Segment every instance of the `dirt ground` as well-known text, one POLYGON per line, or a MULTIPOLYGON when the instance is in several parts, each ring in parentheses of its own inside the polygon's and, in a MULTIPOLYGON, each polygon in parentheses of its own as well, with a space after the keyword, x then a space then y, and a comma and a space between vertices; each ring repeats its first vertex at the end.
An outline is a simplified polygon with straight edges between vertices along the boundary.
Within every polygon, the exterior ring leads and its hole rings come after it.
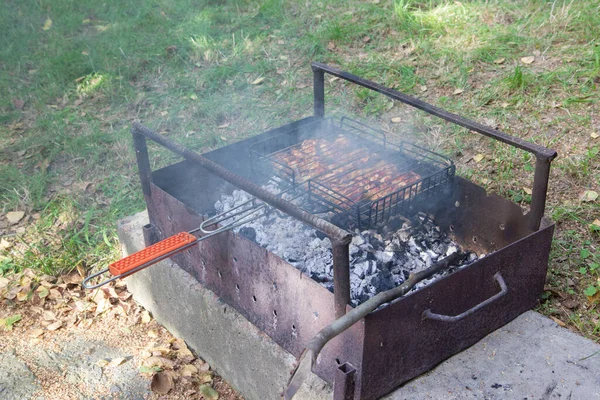
POLYGON ((20 274, 0 278, 0 330, 0 399, 31 398, 60 399, 183 399, 237 400, 243 398, 211 370, 210 366, 191 352, 183 341, 174 337, 133 300, 124 283, 85 292, 80 285, 82 278, 77 272, 57 278, 37 275, 29 269, 20 274))

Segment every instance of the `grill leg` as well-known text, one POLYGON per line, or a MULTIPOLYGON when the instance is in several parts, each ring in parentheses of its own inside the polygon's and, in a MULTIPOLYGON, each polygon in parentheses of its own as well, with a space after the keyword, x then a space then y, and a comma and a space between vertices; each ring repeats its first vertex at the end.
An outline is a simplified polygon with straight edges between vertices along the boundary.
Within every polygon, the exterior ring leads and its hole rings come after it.
POLYGON ((529 218, 530 218, 530 225, 534 232, 538 230, 543 216, 544 214, 550 169, 551 161, 550 159, 537 157, 536 160, 536 168, 535 168, 533 185, 531 206, 529 218))
POLYGON ((350 364, 346 362, 337 368, 334 383, 334 393, 333 400, 354 400, 355 396, 355 377, 356 369, 350 364))
POLYGON ((346 312, 346 307, 350 300, 350 282, 349 259, 349 243, 344 243, 336 240, 332 240, 333 260, 334 286, 335 316, 338 318, 342 317, 346 312))
POLYGON ((147 247, 151 246, 159 241, 158 233, 155 225, 150 223, 145 225, 144 225, 142 229, 143 231, 143 235, 146 248, 147 247))
POLYGON ((314 96, 314 116, 318 118, 324 118, 324 71, 321 69, 317 69, 313 68, 313 74, 314 96))

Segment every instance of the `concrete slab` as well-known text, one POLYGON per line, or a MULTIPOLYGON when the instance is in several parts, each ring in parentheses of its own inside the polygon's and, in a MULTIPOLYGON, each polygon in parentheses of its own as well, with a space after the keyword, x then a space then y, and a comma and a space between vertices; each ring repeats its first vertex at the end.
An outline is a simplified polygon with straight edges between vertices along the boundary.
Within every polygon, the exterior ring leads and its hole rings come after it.
MULTIPOLYGON (((428 373, 413 380, 386 397, 387 400, 413 399, 589 399, 600 398, 600 345, 560 327, 551 320, 531 310, 489 335, 470 348, 450 358, 428 373)), ((182 338, 226 380, 249 400, 277 399, 283 390, 295 358, 281 348, 242 316, 173 263, 165 261, 127 278, 128 287, 136 300, 153 313, 154 317, 175 335, 182 338)), ((119 222, 119 235, 125 255, 143 248, 141 228, 147 221, 147 213, 140 213, 119 222)), ((328 399, 332 397, 331 386, 314 375, 298 395, 298 399, 328 399)))

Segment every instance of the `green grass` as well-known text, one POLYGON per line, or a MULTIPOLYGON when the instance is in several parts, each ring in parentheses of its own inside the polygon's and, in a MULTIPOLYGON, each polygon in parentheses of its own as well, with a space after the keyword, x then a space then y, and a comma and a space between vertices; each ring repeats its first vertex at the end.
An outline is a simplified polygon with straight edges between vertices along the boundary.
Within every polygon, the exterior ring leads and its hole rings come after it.
MULTIPOLYGON (((560 155, 553 167, 547 213, 558 224, 547 285, 578 298, 582 306, 567 311, 554 296, 547 297, 540 310, 558 316, 590 337, 600 339, 597 312, 584 294, 599 286, 595 263, 600 232, 589 228, 599 211, 598 202, 579 202, 583 190, 600 190, 599 141, 589 136, 600 131, 597 113, 600 81, 600 45, 596 36, 600 20, 600 4, 592 1, 456 1, 442 0, 345 1, 233 0, 218 2, 205 0, 96 2, 91 0, 42 2, 30 0, 0 3, 0 89, 0 211, 23 210, 40 218, 28 221, 26 233, 0 227, 0 233, 14 245, 0 256, 0 272, 32 267, 48 273, 60 273, 80 266, 85 269, 98 268, 118 256, 115 220, 143 208, 129 129, 135 119, 199 151, 215 148, 312 113, 310 60, 327 62, 539 144, 557 148, 560 155), (534 55, 535 62, 526 65, 521 58, 534 55), (579 249, 589 249, 590 255, 582 259, 579 249)), ((327 111, 333 113, 352 112, 454 157, 461 174, 527 208, 535 159, 527 154, 448 125, 366 90, 326 81, 327 111), (478 163, 471 160, 477 153, 488 156, 478 163), (394 116, 402 116, 403 124, 390 124, 394 116)), ((152 166, 156 168, 170 163, 177 158, 151 145, 152 166)))

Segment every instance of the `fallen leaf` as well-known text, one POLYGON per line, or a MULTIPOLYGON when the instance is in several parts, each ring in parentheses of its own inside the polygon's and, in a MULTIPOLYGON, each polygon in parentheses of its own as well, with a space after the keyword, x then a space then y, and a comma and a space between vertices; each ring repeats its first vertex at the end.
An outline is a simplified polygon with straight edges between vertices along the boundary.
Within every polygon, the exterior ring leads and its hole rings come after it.
POLYGON ((402 121, 401 117, 393 117, 391 120, 391 122, 396 123, 400 123, 402 121))
POLYGON ((20 99, 13 99, 13 104, 17 110, 22 110, 24 106, 24 101, 20 99))
POLYGON ((363 42, 364 43, 368 43, 372 40, 371 39, 369 36, 365 36, 365 38, 364 36, 362 40, 363 42))
POLYGON ((105 359, 100 359, 102 360, 98 360, 95 364, 100 367, 102 368, 106 367, 109 363, 109 361, 105 359))
POLYGON ((62 321, 57 321, 51 324, 46 327, 48 331, 54 331, 62 327, 62 321))
POLYGON ((533 56, 528 56, 526 57, 522 57, 521 60, 524 64, 530 64, 534 62, 535 61, 535 57, 533 56))
POLYGON ((158 336, 156 332, 157 331, 151 330, 150 329, 147 333, 147 336, 151 338, 156 338, 158 336))
POLYGON ((186 347, 179 350, 177 350, 177 358, 183 361, 184 362, 192 362, 195 358, 195 357, 191 351, 186 347))
POLYGON ((218 400, 219 396, 219 393, 213 388, 209 385, 208 384, 204 384, 198 387, 198 389, 203 396, 205 400, 218 400))
POLYGON ((45 331, 42 329, 36 328, 38 329, 34 329, 30 332, 29 337, 34 338, 40 337, 40 336, 44 334, 45 331))
POLYGON ((148 311, 146 310, 145 309, 142 313, 141 318, 141 322, 145 324, 150 322, 151 321, 151 317, 148 311))
POLYGON ((476 163, 478 163, 484 159, 484 155, 482 154, 478 154, 474 156, 473 159, 476 163))
POLYGON ((115 358, 110 361, 107 366, 110 367, 115 367, 120 365, 127 361, 127 359, 123 357, 118 357, 120 358, 115 358))
POLYGON ((0 289, 2 289, 8 286, 9 282, 10 282, 7 278, 3 277, 0 276, 0 289))
POLYGON ((153 374, 156 372, 160 372, 160 368, 156 367, 157 368, 153 368, 145 366, 140 366, 139 369, 140 373, 149 374, 153 374))
POLYGON ((4 319, 0 319, 0 325, 4 325, 5 330, 12 330, 13 326, 13 325, 22 320, 22 316, 20 314, 16 314, 8 317, 4 319))
POLYGON ((553 316, 550 316, 551 319, 560 326, 562 327, 566 327, 566 324, 561 320, 553 316))
POLYGON ((499 58, 493 61, 496 64, 503 64, 505 62, 505 58, 499 58))
POLYGON ((49 291, 47 287, 41 285, 35 291, 39 298, 42 299, 48 296, 49 295, 49 291))
POLYGON ((198 96, 194 93, 190 95, 189 94, 189 98, 192 100, 198 100, 198 96))
POLYGON ((228 122, 226 123, 224 123, 218 126, 217 127, 217 128, 222 129, 226 128, 230 126, 230 123, 228 122))
POLYGON ((421 91, 424 92, 428 90, 427 86, 423 85, 421 85, 420 88, 421 91))
POLYGON ((454 95, 458 95, 462 93, 463 93, 464 90, 460 88, 458 88, 454 90, 453 93, 454 95))
POLYGON ((573 309, 579 306, 579 302, 575 299, 573 298, 569 298, 569 299, 562 301, 563 302, 561 304, 565 307, 569 309, 573 309))
POLYGON ((254 85, 258 85, 260 84, 264 81, 264 77, 260 77, 256 79, 250 84, 254 85))
POLYGON ((591 138, 594 139, 598 139, 596 138, 600 137, 600 135, 598 133, 594 132, 593 131, 590 135, 591 138))
POLYGON ((282 40, 278 40, 277 43, 277 44, 282 45, 286 43, 282 40))
POLYGON ((335 49, 336 46, 334 42, 332 41, 330 41, 327 46, 328 49, 331 50, 335 49))
POLYGON ((595 191, 590 190, 586 190, 579 196, 579 200, 585 202, 592 202, 597 200, 598 198, 598 193, 595 191))
POLYGON ((143 365, 150 368, 154 367, 158 367, 162 369, 173 369, 175 365, 175 363, 171 360, 164 357, 158 356, 151 356, 143 361, 142 364, 143 365))
MULTIPOLYGON (((595 228, 600 229, 600 219, 595 219, 591 224, 592 227, 597 227, 595 228)), ((0 287, 1 289, 1 284, 0 287)))
POLYGON ((52 21, 49 17, 45 22, 42 28, 42 30, 46 31, 50 29, 52 26, 52 21))
POLYGON ((530 188, 524 187, 522 188, 525 193, 529 195, 532 195, 532 190, 530 188))
POLYGON ((22 220, 25 214, 25 212, 21 211, 12 211, 14 212, 9 212, 5 215, 7 219, 11 225, 15 225, 16 224, 22 220))
POLYGON ((17 300, 20 302, 26 301, 28 299, 29 295, 30 294, 26 291, 22 290, 23 291, 18 292, 16 296, 17 300))
POLYGON ((180 372, 181 376, 186 377, 190 377, 194 374, 198 373, 198 369, 193 365, 189 364, 185 365, 180 369, 180 372))
POLYGON ((198 375, 198 383, 201 384, 212 383, 213 381, 213 373, 210 371, 204 371, 198 375))
POLYGON ((153 376, 151 384, 151 388, 153 392, 161 394, 167 394, 173 387, 173 378, 171 374, 164 372, 158 372, 153 376))

